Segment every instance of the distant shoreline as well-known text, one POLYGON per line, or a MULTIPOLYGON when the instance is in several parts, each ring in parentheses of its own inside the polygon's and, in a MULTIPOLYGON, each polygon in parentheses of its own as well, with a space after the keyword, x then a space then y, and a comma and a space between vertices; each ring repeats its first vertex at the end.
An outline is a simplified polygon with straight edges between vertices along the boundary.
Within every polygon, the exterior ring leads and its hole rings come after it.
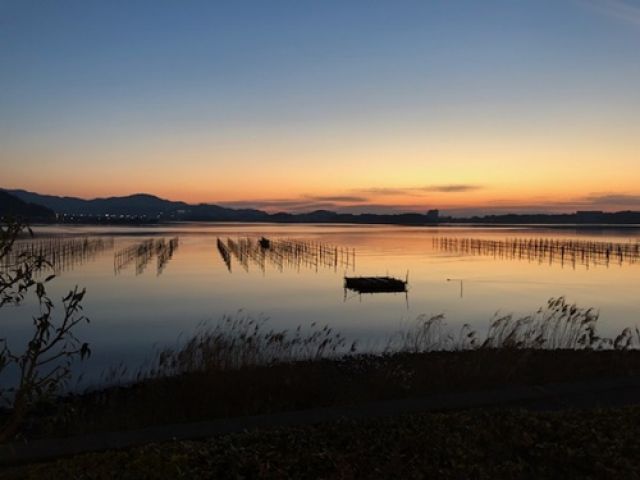
POLYGON ((66 227, 83 226, 128 227, 146 227, 180 225, 314 225, 341 226, 377 226, 426 228, 430 229, 439 228, 491 228, 502 229, 517 228, 540 229, 565 229, 588 230, 602 230, 623 229, 627 230, 640 229, 640 223, 621 223, 617 224, 607 223, 588 224, 584 223, 517 223, 447 222, 418 224, 414 223, 366 222, 333 222, 311 221, 307 222, 265 221, 245 221, 185 220, 165 220, 153 222, 138 222, 134 221, 126 222, 89 221, 85 222, 35 222, 30 225, 35 226, 62 226, 66 227))
POLYGON ((566 228, 585 229, 640 228, 640 212, 631 210, 619 211, 582 210, 571 213, 500 213, 454 217, 434 208, 411 212, 377 213, 347 213, 328 210, 316 210, 297 213, 282 211, 273 213, 253 208, 234 208, 213 204, 189 204, 185 202, 167 200, 148 194, 136 194, 123 197, 98 198, 89 200, 79 198, 44 195, 22 190, 0 190, 6 206, 0 209, 0 215, 14 215, 37 222, 71 225, 75 224, 98 225, 146 225, 189 222, 225 223, 230 222, 284 224, 392 225, 431 227, 466 226, 471 227, 495 227, 566 228))

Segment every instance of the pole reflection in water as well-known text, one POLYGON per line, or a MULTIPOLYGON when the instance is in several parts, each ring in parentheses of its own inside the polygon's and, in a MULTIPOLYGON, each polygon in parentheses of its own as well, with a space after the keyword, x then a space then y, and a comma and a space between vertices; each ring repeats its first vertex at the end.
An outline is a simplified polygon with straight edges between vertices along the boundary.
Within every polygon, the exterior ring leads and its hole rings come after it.
POLYGON ((269 265, 280 271, 287 269, 294 269, 300 271, 301 267, 318 271, 321 268, 333 268, 335 272, 340 268, 346 270, 351 269, 355 270, 355 249, 343 248, 319 242, 288 239, 269 240, 263 237, 257 240, 252 238, 240 238, 235 240, 227 237, 226 243, 218 237, 217 242, 217 249, 229 272, 232 272, 232 258, 248 273, 251 264, 256 266, 263 272, 267 271, 265 266, 269 265))
POLYGON ((113 247, 114 243, 112 238, 71 238, 53 237, 44 239, 20 241, 15 244, 9 254, 4 257, 1 267, 7 269, 17 266, 25 255, 43 258, 57 275, 63 272, 72 270, 76 267, 93 260, 102 252, 113 247))
POLYGON ((156 272, 157 276, 161 275, 166 266, 173 256, 179 245, 179 237, 175 237, 168 240, 164 238, 158 239, 148 239, 121 249, 114 253, 114 273, 117 275, 128 268, 131 264, 135 263, 135 269, 136 275, 142 274, 150 261, 155 255, 157 258, 157 265, 156 272))
POLYGON ((477 256, 492 256, 497 259, 504 260, 522 260, 553 264, 570 265, 574 268, 579 264, 586 267, 602 265, 607 267, 613 263, 620 265, 640 263, 640 241, 623 243, 577 240, 567 240, 543 238, 536 238, 530 239, 518 238, 502 240, 490 240, 486 239, 438 237, 433 239, 434 248, 441 251, 460 255, 477 256))

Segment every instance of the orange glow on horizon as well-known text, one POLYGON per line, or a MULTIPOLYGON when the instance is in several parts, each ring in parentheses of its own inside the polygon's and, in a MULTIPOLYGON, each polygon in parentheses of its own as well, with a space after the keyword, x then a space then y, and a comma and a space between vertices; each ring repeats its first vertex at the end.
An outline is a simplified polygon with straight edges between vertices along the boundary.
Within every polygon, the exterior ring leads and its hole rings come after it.
POLYGON ((574 211, 578 209, 633 210, 633 202, 592 201, 611 194, 640 198, 640 173, 636 166, 638 152, 630 132, 584 137, 574 132, 563 137, 540 138, 514 130, 497 132, 483 131, 461 135, 457 131, 444 129, 439 136, 432 134, 423 138, 413 129, 393 137, 358 134, 350 138, 338 134, 321 143, 317 133, 288 143, 268 133, 253 141, 236 140, 214 145, 208 140, 199 137, 188 144, 178 135, 148 141, 124 142, 115 147, 92 150, 91 162, 84 161, 88 151, 80 144, 72 144, 49 150, 36 143, 28 148, 0 151, 0 159, 10 159, 14 167, 4 176, 2 188, 22 188, 40 193, 91 198, 147 193, 171 200, 192 203, 231 203, 274 211, 291 210, 296 211, 320 208, 337 209, 355 206, 361 210, 368 205, 414 211, 429 209, 537 209, 544 211, 574 211), (24 167, 33 158, 46 159, 24 167))

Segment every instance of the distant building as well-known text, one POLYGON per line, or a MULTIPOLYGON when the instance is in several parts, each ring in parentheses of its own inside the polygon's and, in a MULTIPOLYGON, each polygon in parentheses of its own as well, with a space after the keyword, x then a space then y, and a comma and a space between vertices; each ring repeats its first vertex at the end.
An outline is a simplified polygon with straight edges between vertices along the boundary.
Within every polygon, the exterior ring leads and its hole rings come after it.
POLYGON ((439 219, 439 210, 437 209, 431 209, 433 210, 429 210, 426 215, 428 221, 435 222, 437 222, 439 219))

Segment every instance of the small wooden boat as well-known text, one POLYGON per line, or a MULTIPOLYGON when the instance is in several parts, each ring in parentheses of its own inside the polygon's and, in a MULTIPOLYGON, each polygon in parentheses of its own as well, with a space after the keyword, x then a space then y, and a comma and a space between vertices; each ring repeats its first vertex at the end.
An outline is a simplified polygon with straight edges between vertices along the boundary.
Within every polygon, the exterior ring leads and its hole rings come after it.
POLYGON ((344 288, 359 293, 382 293, 405 292, 407 291, 407 285, 408 281, 386 276, 380 277, 344 277, 344 288))

